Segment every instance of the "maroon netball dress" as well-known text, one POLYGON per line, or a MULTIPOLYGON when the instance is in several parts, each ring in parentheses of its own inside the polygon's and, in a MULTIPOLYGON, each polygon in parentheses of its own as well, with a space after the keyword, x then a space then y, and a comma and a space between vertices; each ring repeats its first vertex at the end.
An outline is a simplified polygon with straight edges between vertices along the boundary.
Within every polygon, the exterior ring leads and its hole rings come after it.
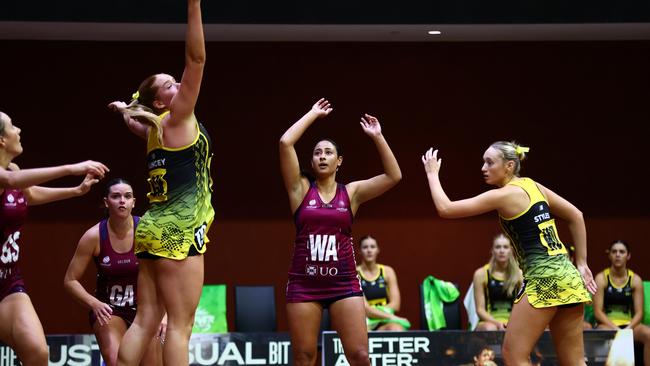
POLYGON ((21 235, 21 230, 27 216, 27 202, 21 190, 6 188, 0 196, 0 227, 2 231, 2 237, 3 243, 0 258, 0 301, 12 293, 21 292, 25 292, 25 285, 18 264, 20 251, 19 242, 21 235))
MULTIPOLYGON (((99 255, 94 258, 97 269, 97 278, 95 296, 99 301, 109 304, 113 311, 113 315, 120 316, 129 326, 133 321, 136 314, 136 298, 138 267, 138 261, 135 255, 133 245, 127 252, 121 253, 114 250, 111 244, 107 226, 108 220, 104 219, 99 223, 100 243, 100 250, 99 255)), ((139 217, 134 216, 134 234, 139 221, 139 217)), ((90 314, 91 327, 96 319, 92 310, 90 314)))
POLYGON ((295 213, 294 218, 297 233, 292 261, 289 271, 287 290, 287 302, 321 302, 325 307, 332 302, 346 297, 363 295, 357 274, 352 239, 352 232, 351 228, 353 219, 348 195, 345 186, 339 183, 334 198, 328 203, 323 202, 318 192, 316 185, 312 182, 305 197, 295 213))

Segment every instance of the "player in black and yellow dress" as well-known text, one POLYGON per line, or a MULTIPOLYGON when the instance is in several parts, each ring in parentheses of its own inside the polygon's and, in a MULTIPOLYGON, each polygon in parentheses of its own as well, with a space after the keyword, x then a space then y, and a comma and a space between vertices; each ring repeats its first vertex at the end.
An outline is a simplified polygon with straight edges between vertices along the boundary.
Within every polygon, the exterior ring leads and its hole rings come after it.
POLYGON ((409 321, 405 318, 395 315, 400 310, 401 304, 401 298, 397 278, 395 271, 391 266, 377 263, 377 257, 380 251, 379 245, 374 237, 367 235, 360 239, 359 244, 361 262, 357 267, 357 272, 360 279, 362 289, 364 294, 367 323, 369 330, 403 331, 409 329, 411 325, 409 321))
POLYGON ((108 106, 121 113, 130 130, 147 141, 148 197, 150 206, 137 227, 135 250, 140 260, 138 283, 138 311, 134 322, 127 332, 119 350, 118 365, 138 365, 148 341, 155 333, 165 310, 169 316, 164 351, 165 365, 188 365, 188 345, 196 308, 201 294, 204 274, 204 253, 206 249, 207 233, 214 216, 211 200, 211 181, 210 174, 211 144, 206 129, 195 119, 194 108, 199 94, 206 57, 199 0, 187 0, 188 18, 185 53, 185 69, 180 83, 168 74, 155 74, 143 81, 129 104, 114 102, 108 106))
POLYGON ((633 329, 634 340, 644 344, 644 363, 650 366, 650 327, 642 324, 644 303, 644 295, 643 282, 640 276, 627 267, 627 262, 631 259, 631 255, 628 244, 620 240, 612 242, 608 251, 609 259, 611 263, 610 267, 599 273, 595 278, 598 288, 593 300, 595 318, 598 323, 597 329, 633 329))
POLYGON ((503 234, 499 234, 493 240, 491 257, 489 263, 476 270, 473 279, 474 297, 477 314, 480 320, 475 330, 483 331, 504 330, 509 320, 515 296, 522 283, 522 275, 513 254, 510 242, 503 234))
POLYGON ((519 177, 520 165, 529 149, 513 143, 500 141, 492 144, 484 153, 482 170, 486 183, 497 187, 472 198, 455 201, 449 199, 442 188, 439 176, 440 164, 436 151, 429 149, 422 158, 434 202, 440 217, 457 218, 477 215, 496 210, 503 230, 510 238, 524 276, 524 284, 518 296, 509 321, 502 349, 506 364, 515 365, 529 364, 529 358, 536 342, 548 325, 551 331, 559 362, 563 365, 585 365, 582 327, 583 303, 590 301, 589 292, 595 293, 596 285, 586 262, 586 229, 582 213, 572 204, 555 193, 530 179, 519 177), (569 260, 566 249, 558 237, 552 214, 566 220, 575 244, 577 269, 569 260))

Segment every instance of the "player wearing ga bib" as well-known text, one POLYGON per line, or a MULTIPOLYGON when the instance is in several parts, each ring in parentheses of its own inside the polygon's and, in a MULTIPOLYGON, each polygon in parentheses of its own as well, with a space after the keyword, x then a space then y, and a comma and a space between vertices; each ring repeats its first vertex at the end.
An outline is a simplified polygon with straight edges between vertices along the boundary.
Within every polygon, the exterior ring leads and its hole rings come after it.
POLYGON ((610 277, 610 269, 608 268, 602 271, 607 282, 607 286, 604 290, 603 303, 604 311, 607 317, 616 325, 620 327, 628 325, 631 321, 634 314, 633 293, 632 282, 634 274, 633 270, 627 269, 627 280, 622 287, 616 286, 612 281, 610 277))
POLYGON ((485 278, 484 287, 486 310, 495 319, 503 323, 508 323, 514 300, 514 296, 508 296, 504 288, 504 280, 496 277, 489 269, 490 265, 486 264, 484 267, 485 273, 485 278))
POLYGON ((181 260, 188 256, 206 252, 205 245, 208 241, 207 234, 214 217, 214 211, 211 202, 212 182, 210 174, 210 166, 212 155, 211 141, 207 132, 203 125, 198 122, 197 127, 199 131, 196 138, 190 145, 179 148, 169 148, 161 146, 157 139, 155 127, 149 129, 147 163, 149 192, 147 196, 150 206, 137 227, 135 253, 142 258, 160 257, 181 260))
POLYGON ((0 301, 10 294, 18 292, 25 292, 25 284, 19 268, 18 263, 20 252, 19 240, 21 236, 21 230, 27 216, 27 202, 21 190, 6 188, 0 195, 0 227, 2 231, 2 252, 0 255, 0 301))
POLYGON ((306 195, 296 211, 294 218, 297 231, 294 252, 290 268, 287 289, 287 302, 298 302, 329 301, 352 296, 362 296, 362 292, 357 274, 352 241, 352 215, 349 198, 345 186, 339 183, 334 198, 328 203, 324 203, 321 199, 316 185, 312 182, 306 195))
POLYGON ((357 271, 361 282, 361 286, 365 297, 369 304, 369 305, 374 306, 378 305, 383 306, 388 303, 388 289, 384 274, 384 265, 378 264, 379 271, 376 278, 372 279, 365 279, 361 270, 357 271))
MULTIPOLYGON (((104 219, 99 223, 100 247, 99 253, 94 259, 97 270, 97 274, 95 296, 98 300, 109 305, 113 311, 112 314, 121 317, 129 327, 135 318, 137 305, 136 298, 137 291, 138 261, 135 255, 133 246, 126 252, 122 253, 115 251, 111 243, 107 224, 109 219, 104 219)), ((90 318, 91 328, 96 319, 94 313, 91 309, 90 314, 90 318)), ((139 217, 133 216, 134 227, 138 226, 139 217)))
POLYGON ((535 182, 529 178, 520 178, 507 184, 520 187, 528 194, 530 201, 528 208, 520 214, 510 218, 499 217, 501 227, 512 242, 515 255, 523 272, 524 283, 515 300, 516 303, 526 294, 531 305, 537 308, 571 304, 591 301, 580 274, 573 264, 569 260, 565 246, 558 237, 554 219, 551 216, 548 203, 535 182))

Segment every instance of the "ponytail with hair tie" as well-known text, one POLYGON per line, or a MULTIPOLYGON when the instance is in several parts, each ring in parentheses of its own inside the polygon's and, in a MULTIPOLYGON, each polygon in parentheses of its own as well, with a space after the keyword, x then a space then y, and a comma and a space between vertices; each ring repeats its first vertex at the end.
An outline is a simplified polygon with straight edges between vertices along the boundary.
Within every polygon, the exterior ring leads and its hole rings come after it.
POLYGON ((531 148, 527 147, 518 145, 515 145, 515 152, 521 161, 522 160, 525 158, 525 154, 529 152, 531 148))
POLYGON ((523 153, 527 153, 531 150, 530 149, 529 147, 520 146, 516 146, 515 150, 518 155, 521 155, 523 153))

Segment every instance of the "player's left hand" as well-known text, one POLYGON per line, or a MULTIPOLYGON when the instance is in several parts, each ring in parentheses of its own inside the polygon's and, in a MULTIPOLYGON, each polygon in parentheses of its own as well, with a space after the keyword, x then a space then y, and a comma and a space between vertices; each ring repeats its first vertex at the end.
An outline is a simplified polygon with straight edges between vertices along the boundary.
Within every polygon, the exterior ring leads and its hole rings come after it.
POLYGON ((424 165, 425 170, 427 174, 432 173, 438 173, 440 169, 442 159, 438 159, 437 155, 439 150, 434 150, 431 148, 426 151, 424 155, 422 155, 421 159, 424 165))
POLYGON ((90 190, 93 185, 99 182, 99 179, 96 178, 95 175, 91 174, 86 174, 83 181, 81 183, 78 187, 81 196, 85 194, 90 190))
POLYGON ((371 136, 377 136, 381 135, 381 126, 377 118, 368 114, 364 114, 364 115, 361 119, 360 123, 363 130, 367 135, 371 136))
POLYGON ((593 295, 596 293, 597 289, 597 285, 594 279, 591 271, 588 266, 586 264, 582 265, 578 265, 577 268, 579 271, 582 277, 586 287, 589 292, 593 295))

